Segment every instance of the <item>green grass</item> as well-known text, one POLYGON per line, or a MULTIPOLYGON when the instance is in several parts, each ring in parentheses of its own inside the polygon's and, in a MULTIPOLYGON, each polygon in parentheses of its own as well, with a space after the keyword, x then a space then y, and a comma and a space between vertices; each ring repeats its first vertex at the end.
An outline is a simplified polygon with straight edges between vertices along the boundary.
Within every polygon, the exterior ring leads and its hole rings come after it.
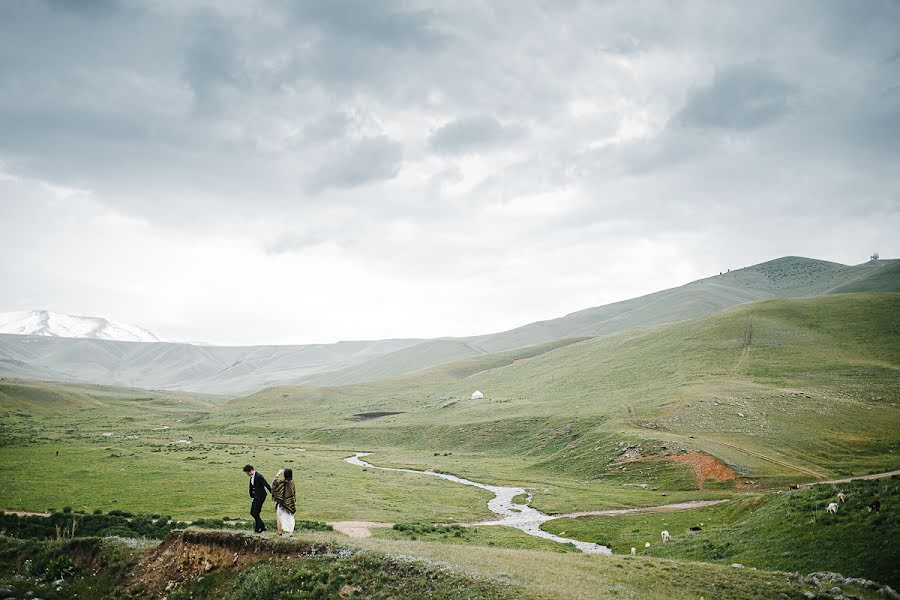
POLYGON ((425 523, 397 523, 390 529, 372 529, 373 536, 380 539, 422 541, 453 544, 535 550, 542 550, 548 552, 578 552, 572 545, 558 543, 533 536, 516 529, 503 526, 444 526, 425 523))
POLYGON ((541 527, 546 531, 574 539, 600 543, 609 547, 617 554, 628 554, 633 546, 640 554, 653 554, 655 547, 661 544, 661 531, 667 530, 673 538, 693 536, 690 528, 702 525, 703 530, 719 529, 731 525, 756 509, 761 501, 761 496, 752 496, 713 506, 686 510, 658 513, 638 513, 614 516, 593 516, 574 519, 564 518, 549 521, 541 527), (645 549, 645 542, 651 543, 650 549, 645 549))
MULTIPOLYGON (((81 511, 120 509, 135 513, 169 514, 179 520, 226 516, 249 517, 248 477, 240 470, 247 462, 256 465, 270 480, 279 466, 292 466, 298 494, 297 518, 320 521, 343 520, 403 521, 415 516, 437 522, 450 522, 490 517, 486 505, 490 493, 430 477, 373 470, 364 471, 341 461, 349 451, 310 448, 305 452, 293 452, 282 446, 228 446, 216 444, 198 444, 189 448, 147 440, 124 440, 114 443, 104 439, 94 443, 82 440, 36 446, 7 448, 0 451, 0 469, 22 472, 48 472, 47 476, 30 479, 28 486, 3 486, 0 490, 0 506, 7 509, 44 511, 50 507, 59 508, 61 500, 81 511), (116 482, 103 491, 85 483, 94 480, 116 482)), ((274 505, 270 499, 263 507, 266 518, 274 516, 274 505)))
MULTIPOLYGON (((811 586, 799 585, 785 573, 760 570, 735 569, 730 566, 668 560, 648 557, 594 556, 577 553, 560 553, 417 541, 389 540, 377 537, 368 540, 354 541, 355 545, 385 553, 416 556, 470 572, 508 582, 527 591, 529 597, 572 600, 587 598, 607 598, 686 600, 713 599, 745 600, 764 598, 785 598, 801 600, 804 592, 812 590, 811 586)), ((862 598, 874 600, 879 597, 874 592, 848 588, 848 592, 862 598)))
POLYGON ((670 513, 648 513, 611 517, 598 516, 549 521, 543 528, 548 531, 580 540, 607 543, 617 552, 627 553, 633 546, 643 555, 701 561, 743 564, 760 568, 807 572, 821 570, 840 572, 845 576, 866 577, 900 588, 900 549, 896 542, 900 537, 900 478, 815 486, 810 490, 744 498, 722 505, 670 513), (826 515, 825 506, 836 499, 837 491, 845 492, 847 501, 841 504, 837 515, 826 515), (880 499, 883 509, 877 513, 868 512, 867 507, 872 498, 880 499), (661 530, 669 530, 673 541, 663 545, 660 536, 661 530), (694 532, 689 529, 703 523, 702 531, 694 532), (645 550, 644 543, 650 541, 651 547, 645 550))

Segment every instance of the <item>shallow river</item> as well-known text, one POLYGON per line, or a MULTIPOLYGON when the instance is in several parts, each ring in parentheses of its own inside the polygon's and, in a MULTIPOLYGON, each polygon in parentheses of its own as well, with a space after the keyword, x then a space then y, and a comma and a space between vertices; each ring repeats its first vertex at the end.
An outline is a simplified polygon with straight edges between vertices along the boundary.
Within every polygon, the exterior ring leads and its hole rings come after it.
POLYGON ((434 476, 446 480, 487 490, 495 495, 488 503, 488 509, 500 518, 495 521, 480 523, 486 525, 501 525, 516 528, 530 535, 562 543, 571 544, 583 552, 610 555, 611 551, 608 547, 593 543, 574 540, 555 535, 540 529, 542 523, 557 518, 543 513, 525 504, 519 504, 512 502, 515 496, 528 493, 524 489, 515 487, 493 486, 476 482, 452 475, 430 471, 375 466, 361 459, 371 453, 357 452, 354 456, 343 459, 348 463, 362 467, 382 470, 434 476))

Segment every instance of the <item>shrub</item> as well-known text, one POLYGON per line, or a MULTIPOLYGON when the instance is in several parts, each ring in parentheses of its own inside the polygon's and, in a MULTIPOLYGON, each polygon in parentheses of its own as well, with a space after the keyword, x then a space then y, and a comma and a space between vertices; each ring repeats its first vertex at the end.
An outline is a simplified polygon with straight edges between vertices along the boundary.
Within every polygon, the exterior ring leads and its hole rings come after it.
POLYGON ((60 555, 50 560, 45 569, 45 578, 50 581, 61 579, 75 577, 78 573, 78 569, 66 555, 60 555))

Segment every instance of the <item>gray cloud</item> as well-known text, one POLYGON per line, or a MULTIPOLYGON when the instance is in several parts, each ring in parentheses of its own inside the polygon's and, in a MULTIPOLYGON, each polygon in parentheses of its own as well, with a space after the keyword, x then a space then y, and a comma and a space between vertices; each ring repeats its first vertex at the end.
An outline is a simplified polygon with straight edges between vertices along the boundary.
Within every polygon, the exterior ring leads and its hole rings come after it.
POLYGON ((91 17, 102 16, 108 14, 118 8, 118 4, 117 0, 80 0, 76 2, 72 2, 67 0, 47 0, 47 3, 55 10, 64 11, 91 17))
POLYGON ((309 189, 315 192, 333 188, 353 188, 377 181, 395 178, 399 170, 403 152, 402 144, 383 135, 356 140, 339 149, 319 166, 308 180, 309 189))
POLYGON ((492 116, 486 115, 477 115, 457 119, 438 128, 430 137, 429 142, 432 149, 439 153, 446 154, 460 154, 493 148, 513 141, 525 135, 521 128, 511 125, 505 125, 492 116))
POLYGON ((347 130, 351 122, 350 118, 346 113, 337 111, 326 113, 307 123, 304 127, 302 132, 303 142, 307 143, 312 142, 326 141, 341 137, 347 130))
POLYGON ((0 263, 0 309, 50 306, 65 312, 98 313, 146 324, 168 338, 167 320, 178 318, 185 338, 211 340, 248 312, 264 310, 257 342, 347 337, 468 333, 514 325, 657 288, 778 254, 809 254, 849 263, 878 249, 884 256, 898 255, 900 116, 899 4, 874 1, 863 10, 841 1, 757 2, 751 12, 741 5, 688 0, 675 12, 662 3, 437 2, 160 2, 141 4, 97 0, 93 2, 0 2, 0 219, 11 233, 0 239, 0 253, 21 258, 0 263), (306 289, 345 301, 345 318, 328 321, 306 289), (351 299, 362 297, 400 322, 366 323, 351 299), (273 306, 273 288, 286 305, 273 306), (65 188, 86 190, 71 198, 65 188), (285 321, 299 329, 283 334, 285 321))
POLYGON ((447 36, 439 31, 434 11, 411 8, 396 4, 381 5, 373 3, 361 3, 350 0, 305 0, 300 2, 288 2, 287 7, 297 24, 313 24, 322 31, 324 39, 334 39, 378 46, 404 49, 429 50, 438 46, 447 36))
POLYGON ((198 9, 189 19, 190 32, 184 59, 184 76, 194 95, 195 109, 199 114, 216 115, 221 111, 221 96, 226 89, 240 84, 241 68, 238 57, 237 39, 226 20, 212 9, 198 9))
POLYGON ((676 121, 687 126, 742 130, 753 129, 774 121, 789 112, 791 88, 789 84, 760 62, 725 67, 717 71, 711 83, 691 91, 684 107, 676 116, 676 121))

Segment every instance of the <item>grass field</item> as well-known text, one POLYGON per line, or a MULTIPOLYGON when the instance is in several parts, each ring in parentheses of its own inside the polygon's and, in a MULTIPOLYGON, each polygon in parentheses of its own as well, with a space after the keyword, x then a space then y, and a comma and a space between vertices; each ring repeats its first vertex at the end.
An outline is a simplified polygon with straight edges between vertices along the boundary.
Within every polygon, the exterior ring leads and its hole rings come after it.
MULTIPOLYGON (((900 294, 876 293, 756 302, 690 321, 474 357, 383 381, 332 388, 280 387, 238 398, 0 379, 0 489, 0 508, 39 511, 66 506, 85 511, 114 509, 186 519, 244 517, 250 507, 243 464, 252 463, 271 479, 278 467, 293 467, 298 489, 298 518, 314 521, 362 520, 366 521, 447 523, 487 519, 489 492, 427 476, 359 468, 342 461, 354 451, 369 451, 371 464, 442 470, 484 483, 522 486, 533 494, 532 506, 549 513, 664 504, 694 499, 735 498, 730 503, 689 513, 551 521, 546 528, 576 538, 608 543, 619 553, 668 527, 677 540, 663 548, 654 543, 647 555, 717 562, 739 562, 770 569, 848 568, 851 573, 890 578, 881 560, 890 551, 869 555, 861 541, 855 561, 837 561, 824 540, 798 527, 780 533, 810 549, 806 554, 778 545, 773 523, 791 507, 782 503, 802 495, 773 495, 787 483, 897 469, 900 458, 900 294), (707 455, 727 477, 716 479, 686 459, 707 455), (704 521, 702 533, 682 538, 683 529, 704 521), (469 399, 474 388, 486 393, 483 401, 469 399), (753 542, 734 544, 733 535, 753 542)), ((389 529, 376 531, 371 547, 470 564, 476 555, 491 565, 493 553, 551 550, 543 560, 588 578, 578 556, 559 564, 559 547, 508 529, 479 528, 456 538, 428 532, 415 536, 389 529)), ((726 581, 737 597, 752 597, 726 567, 710 566, 688 590, 716 598, 702 582, 726 581)), ((617 559, 609 569, 626 569, 621 580, 604 571, 610 586, 621 584, 624 598, 638 590, 639 575, 617 559)), ((661 580, 668 570, 692 572, 684 563, 650 563, 637 561, 661 580)), ((891 523, 874 524, 867 535, 883 535, 891 523)), ((554 582, 529 582, 546 592, 554 582)), ((501 561, 511 578, 521 571, 501 561)))

